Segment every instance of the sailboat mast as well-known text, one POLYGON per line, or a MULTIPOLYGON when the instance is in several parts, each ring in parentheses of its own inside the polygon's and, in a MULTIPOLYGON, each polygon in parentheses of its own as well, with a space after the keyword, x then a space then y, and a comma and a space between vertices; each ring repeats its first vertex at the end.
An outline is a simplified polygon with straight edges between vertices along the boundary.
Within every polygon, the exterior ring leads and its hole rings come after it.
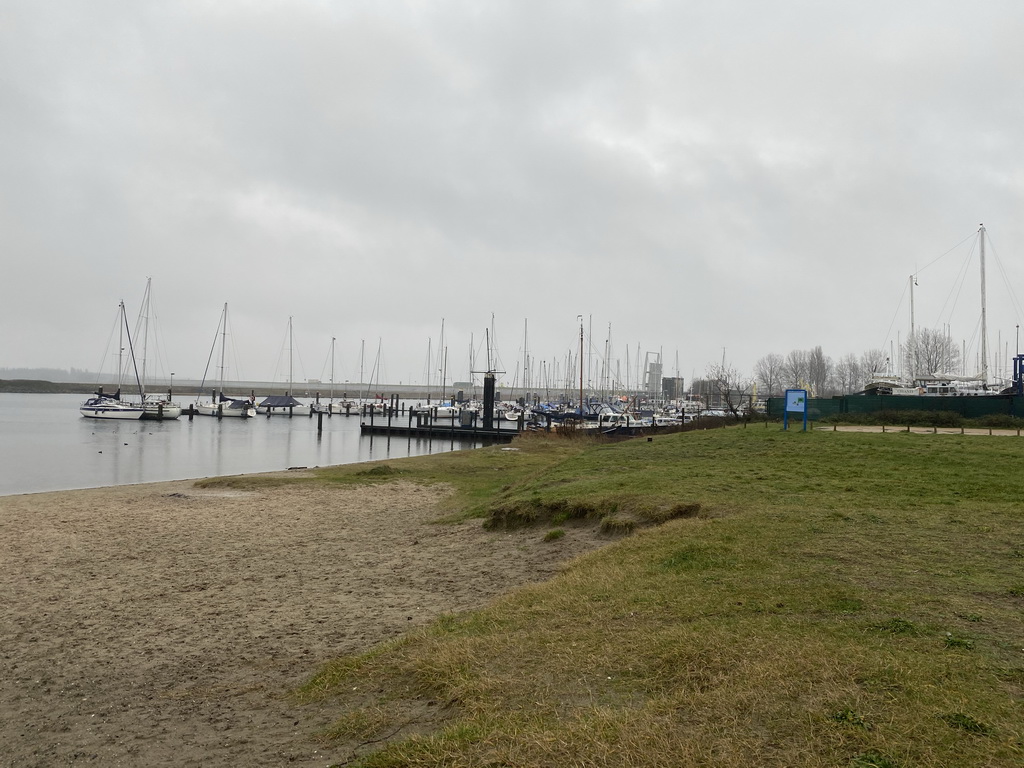
POLYGON ((143 319, 142 342, 142 351, 141 382, 147 381, 147 366, 149 317, 151 278, 147 278, 146 287, 142 307, 143 319))
POLYGON ((115 398, 120 400, 120 393, 123 377, 123 372, 124 368, 123 363, 124 339, 125 321, 125 309, 123 299, 119 304, 119 337, 118 360, 118 365, 117 388, 115 398))
POLYGON ((335 376, 335 353, 336 337, 332 337, 331 348, 331 358, 330 401, 333 404, 333 399, 335 376))
POLYGON ((292 323, 292 318, 290 315, 288 323, 289 356, 289 384, 287 394, 291 397, 293 388, 293 346, 292 323))
POLYGON ((986 279, 985 274, 985 228, 983 224, 979 228, 980 238, 980 269, 981 291, 981 374, 983 386, 987 387, 988 381, 987 333, 986 279))
POLYGON ((220 393, 223 394, 225 374, 225 359, 226 337, 227 311, 227 303, 225 303, 223 310, 221 324, 221 349, 220 372, 220 393))
POLYGON ((121 303, 121 311, 124 327, 124 331, 128 341, 130 355, 132 362, 136 380, 140 395, 144 399, 144 395, 142 383, 139 374, 135 359, 134 351, 128 327, 128 323, 123 301, 121 303))
POLYGON ((528 345, 528 319, 524 319, 523 363, 523 395, 524 399, 529 396, 529 384, 528 380, 529 372, 528 345))
POLYGON ((915 334, 914 288, 915 282, 914 274, 909 277, 910 303, 910 334, 908 343, 910 348, 912 357, 911 362, 911 378, 917 377, 917 369, 918 351, 915 334))
POLYGON ((580 319, 580 327, 579 366, 580 370, 579 379, 579 398, 580 418, 582 422, 584 417, 583 404, 583 397, 584 345, 584 333, 583 318, 581 314, 580 319))

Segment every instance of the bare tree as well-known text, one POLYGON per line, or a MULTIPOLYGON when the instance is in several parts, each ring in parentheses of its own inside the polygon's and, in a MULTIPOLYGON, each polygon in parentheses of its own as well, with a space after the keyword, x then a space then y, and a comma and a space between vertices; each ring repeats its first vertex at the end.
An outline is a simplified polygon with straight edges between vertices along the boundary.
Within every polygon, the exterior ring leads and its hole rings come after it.
POLYGON ((721 402, 735 417, 739 418, 740 412, 745 394, 743 385, 741 381, 739 372, 732 366, 723 362, 719 364, 709 364, 706 370, 706 380, 718 395, 721 402))
POLYGON ((829 384, 832 377, 833 365, 832 359, 823 353, 822 347, 819 345, 807 352, 808 379, 813 395, 820 397, 829 394, 829 384))
POLYGON ((866 380, 874 374, 886 371, 889 367, 888 363, 889 359, 888 355, 881 349, 870 349, 861 354, 860 361, 861 377, 866 380))
POLYGON ((909 338, 904 350, 905 366, 912 376, 950 373, 960 366, 960 350, 945 333, 931 329, 919 328, 909 338))
POLYGON ((808 356, 807 352, 800 350, 793 350, 786 355, 782 371, 783 377, 783 383, 790 388, 802 388, 808 382, 808 356))
POLYGON ((856 355, 849 353, 839 360, 835 367, 835 381, 839 390, 845 394, 861 390, 864 385, 864 376, 861 372, 861 367, 856 355))
POLYGON ((781 386, 783 374, 784 359, 782 355, 775 353, 769 353, 756 361, 754 369, 755 378, 765 397, 778 396, 781 392, 781 386))

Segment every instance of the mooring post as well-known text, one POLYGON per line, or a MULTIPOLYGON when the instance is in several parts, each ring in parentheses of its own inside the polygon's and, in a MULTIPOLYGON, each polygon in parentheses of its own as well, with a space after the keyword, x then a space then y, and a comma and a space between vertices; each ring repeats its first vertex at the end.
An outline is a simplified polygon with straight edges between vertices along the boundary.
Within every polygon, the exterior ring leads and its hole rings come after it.
POLYGON ((322 411, 317 411, 317 429, 318 433, 322 433, 323 427, 323 415, 322 411))

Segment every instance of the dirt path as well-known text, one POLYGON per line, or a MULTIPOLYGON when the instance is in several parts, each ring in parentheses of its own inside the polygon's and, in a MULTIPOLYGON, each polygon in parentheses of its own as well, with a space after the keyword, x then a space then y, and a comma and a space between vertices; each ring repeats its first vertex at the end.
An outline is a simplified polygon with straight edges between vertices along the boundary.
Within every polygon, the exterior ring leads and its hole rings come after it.
POLYGON ((591 531, 571 530, 556 543, 543 543, 541 531, 492 534, 475 523, 431 526, 442 491, 402 483, 345 490, 291 487, 251 493, 204 491, 190 481, 0 498, 0 764, 7 766, 327 766, 344 756, 327 753, 312 737, 332 716, 316 707, 295 707, 282 695, 315 671, 321 662, 341 653, 365 649, 444 613, 473 608, 522 583, 550 578, 565 560, 605 543, 591 531))
POLYGON ((1020 432, 1014 429, 984 428, 936 427, 916 427, 896 426, 859 426, 819 425, 813 427, 815 431, 838 432, 884 432, 891 433, 908 432, 916 434, 984 435, 1017 437, 1021 436, 1020 432))

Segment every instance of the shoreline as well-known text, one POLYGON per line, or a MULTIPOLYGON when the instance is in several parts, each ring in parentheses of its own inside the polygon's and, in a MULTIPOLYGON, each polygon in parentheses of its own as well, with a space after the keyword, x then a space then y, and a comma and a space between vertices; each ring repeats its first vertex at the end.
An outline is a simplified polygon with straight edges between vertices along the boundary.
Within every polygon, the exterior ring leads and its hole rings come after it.
POLYGON ((215 766, 292 764, 322 767, 336 761, 315 735, 331 722, 330 704, 297 706, 287 694, 332 657, 365 651, 447 613, 473 609, 521 585, 554 577, 567 560, 608 543, 591 529, 572 529, 556 543, 544 542, 542 531, 489 532, 477 520, 455 525, 433 525, 446 490, 403 482, 357 487, 288 486, 251 491, 196 488, 194 479, 0 497, 0 553, 3 593, 0 707, 6 714, 0 732, 10 764, 37 766, 64 764, 215 766))

